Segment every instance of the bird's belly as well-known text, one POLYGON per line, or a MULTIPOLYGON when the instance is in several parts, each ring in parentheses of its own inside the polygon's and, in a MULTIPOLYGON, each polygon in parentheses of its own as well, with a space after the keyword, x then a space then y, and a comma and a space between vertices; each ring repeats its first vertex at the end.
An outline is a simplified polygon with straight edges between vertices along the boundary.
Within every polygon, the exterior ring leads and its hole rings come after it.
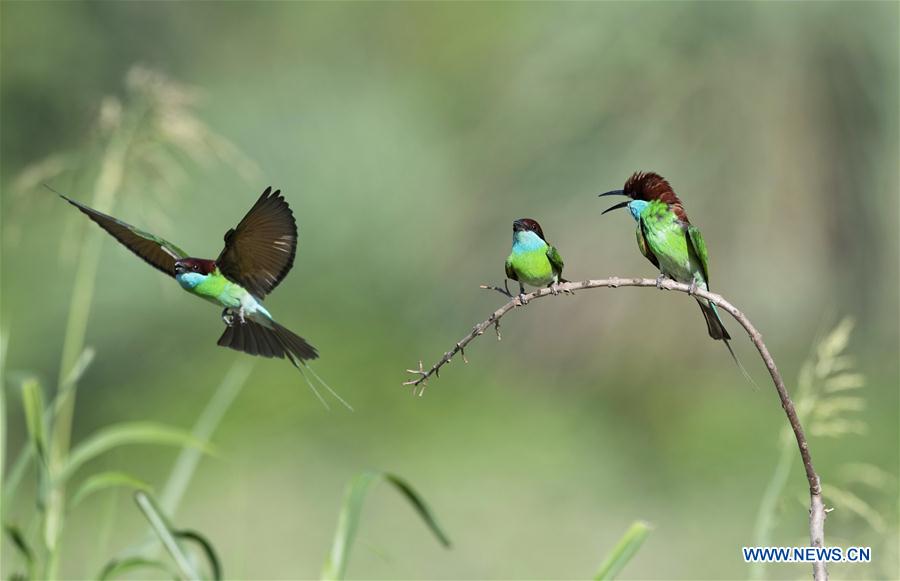
POLYGON ((657 255, 660 263, 660 269, 662 273, 677 281, 688 283, 692 281, 694 276, 691 270, 689 260, 680 260, 675 257, 663 255, 664 256, 657 255))
POLYGON ((546 255, 546 250, 535 252, 522 253, 512 256, 511 264, 520 282, 526 283, 532 286, 545 286, 554 282, 553 269, 546 255))
POLYGON ((659 263, 660 271, 667 276, 679 282, 689 283, 694 280, 697 273, 702 278, 701 270, 697 268, 691 259, 687 246, 686 238, 683 232, 675 228, 665 228, 657 230, 652 228, 648 228, 647 243, 659 263))

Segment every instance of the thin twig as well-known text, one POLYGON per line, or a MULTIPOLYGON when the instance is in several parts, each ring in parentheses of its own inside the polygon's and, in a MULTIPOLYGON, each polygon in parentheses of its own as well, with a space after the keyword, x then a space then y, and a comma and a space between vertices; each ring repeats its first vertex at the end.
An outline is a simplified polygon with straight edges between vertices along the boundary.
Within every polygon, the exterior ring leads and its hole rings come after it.
MULTIPOLYGON (((556 289, 546 288, 538 289, 521 297, 513 295, 501 287, 481 284, 481 288, 495 291, 509 298, 508 302, 494 312, 486 319, 478 324, 435 364, 427 372, 420 361, 418 370, 407 370, 419 376, 403 383, 413 387, 415 393, 422 395, 427 380, 433 375, 437 376, 441 368, 491 325, 496 327, 499 340, 499 322, 503 316, 522 305, 522 299, 526 302, 549 296, 557 296, 561 292, 571 293, 575 291, 596 288, 641 287, 677 291, 705 299, 728 312, 745 330, 758 351, 768 370, 797 442, 809 486, 810 498, 809 525, 811 546, 824 547, 824 523, 826 516, 822 495, 820 479, 814 469, 807 440, 795 408, 780 373, 759 332, 744 314, 720 295, 669 279, 611 278, 562 283, 556 289)), ((814 581, 824 581, 828 578, 825 563, 817 560, 813 565, 814 581)))

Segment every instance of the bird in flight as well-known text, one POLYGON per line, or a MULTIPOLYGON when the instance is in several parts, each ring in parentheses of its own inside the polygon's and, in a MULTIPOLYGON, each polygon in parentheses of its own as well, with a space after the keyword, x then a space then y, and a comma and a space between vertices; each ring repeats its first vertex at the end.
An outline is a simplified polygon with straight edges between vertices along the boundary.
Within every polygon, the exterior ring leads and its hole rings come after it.
POLYGON ((521 218, 513 222, 513 229, 512 250, 505 263, 505 270, 507 278, 518 282, 520 291, 519 299, 524 305, 525 301, 525 292, 524 283, 537 287, 549 286, 558 295, 556 288, 559 283, 567 281, 561 277, 564 263, 557 249, 546 241, 541 227, 537 221, 527 218, 521 218))
MULTIPOLYGON (((619 208, 627 208, 637 223, 636 235, 639 251, 661 272, 659 280, 668 277, 696 288, 708 290, 709 274, 707 248, 699 229, 690 223, 681 201, 664 177, 652 172, 636 172, 626 182, 623 189, 606 192, 599 196, 621 195, 630 198, 607 209, 603 214, 619 208)), ((735 355, 729 343, 731 338, 721 319, 716 304, 695 296, 705 319, 709 336, 713 339, 723 341, 733 358, 747 378, 752 381, 735 355)))
POLYGON ((217 344, 255 356, 270 358, 287 358, 301 373, 309 386, 323 404, 328 405, 303 372, 303 366, 339 401, 350 408, 306 363, 318 357, 318 351, 303 338, 277 323, 262 303, 263 299, 277 287, 291 269, 296 254, 297 228, 293 214, 280 191, 268 187, 237 226, 227 231, 224 237, 225 246, 215 260, 191 257, 179 247, 165 240, 91 208, 57 192, 59 196, 77 208, 127 248, 150 265, 176 280, 184 290, 223 308, 222 317, 226 327, 217 344))

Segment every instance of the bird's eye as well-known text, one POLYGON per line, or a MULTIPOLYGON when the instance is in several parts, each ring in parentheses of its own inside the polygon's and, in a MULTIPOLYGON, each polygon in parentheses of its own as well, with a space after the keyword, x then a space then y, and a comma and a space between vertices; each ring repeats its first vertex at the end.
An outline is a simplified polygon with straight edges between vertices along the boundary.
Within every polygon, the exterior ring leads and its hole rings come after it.
POLYGON ((193 265, 192 268, 193 271, 198 271, 198 267, 197 265, 193 265))

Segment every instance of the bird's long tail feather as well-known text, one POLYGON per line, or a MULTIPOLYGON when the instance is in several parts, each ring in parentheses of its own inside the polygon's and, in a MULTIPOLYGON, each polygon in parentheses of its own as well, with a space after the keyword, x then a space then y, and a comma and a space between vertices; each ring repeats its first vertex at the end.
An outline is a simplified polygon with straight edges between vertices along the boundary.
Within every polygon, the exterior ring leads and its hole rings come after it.
POLYGON ((735 353, 730 343, 731 337, 721 320, 718 310, 714 304, 707 303, 697 300, 706 321, 710 337, 716 340, 720 340, 724 343, 732 358, 746 380, 758 390, 758 386, 749 374, 735 353))
POLYGON ((352 411, 352 407, 311 368, 307 362, 318 357, 316 349, 301 337, 271 319, 265 325, 248 318, 243 321, 235 319, 225 330, 217 344, 253 355, 272 358, 287 358, 299 372, 310 389, 326 409, 330 407, 314 384, 304 372, 304 368, 312 374, 313 378, 343 405, 352 411))

